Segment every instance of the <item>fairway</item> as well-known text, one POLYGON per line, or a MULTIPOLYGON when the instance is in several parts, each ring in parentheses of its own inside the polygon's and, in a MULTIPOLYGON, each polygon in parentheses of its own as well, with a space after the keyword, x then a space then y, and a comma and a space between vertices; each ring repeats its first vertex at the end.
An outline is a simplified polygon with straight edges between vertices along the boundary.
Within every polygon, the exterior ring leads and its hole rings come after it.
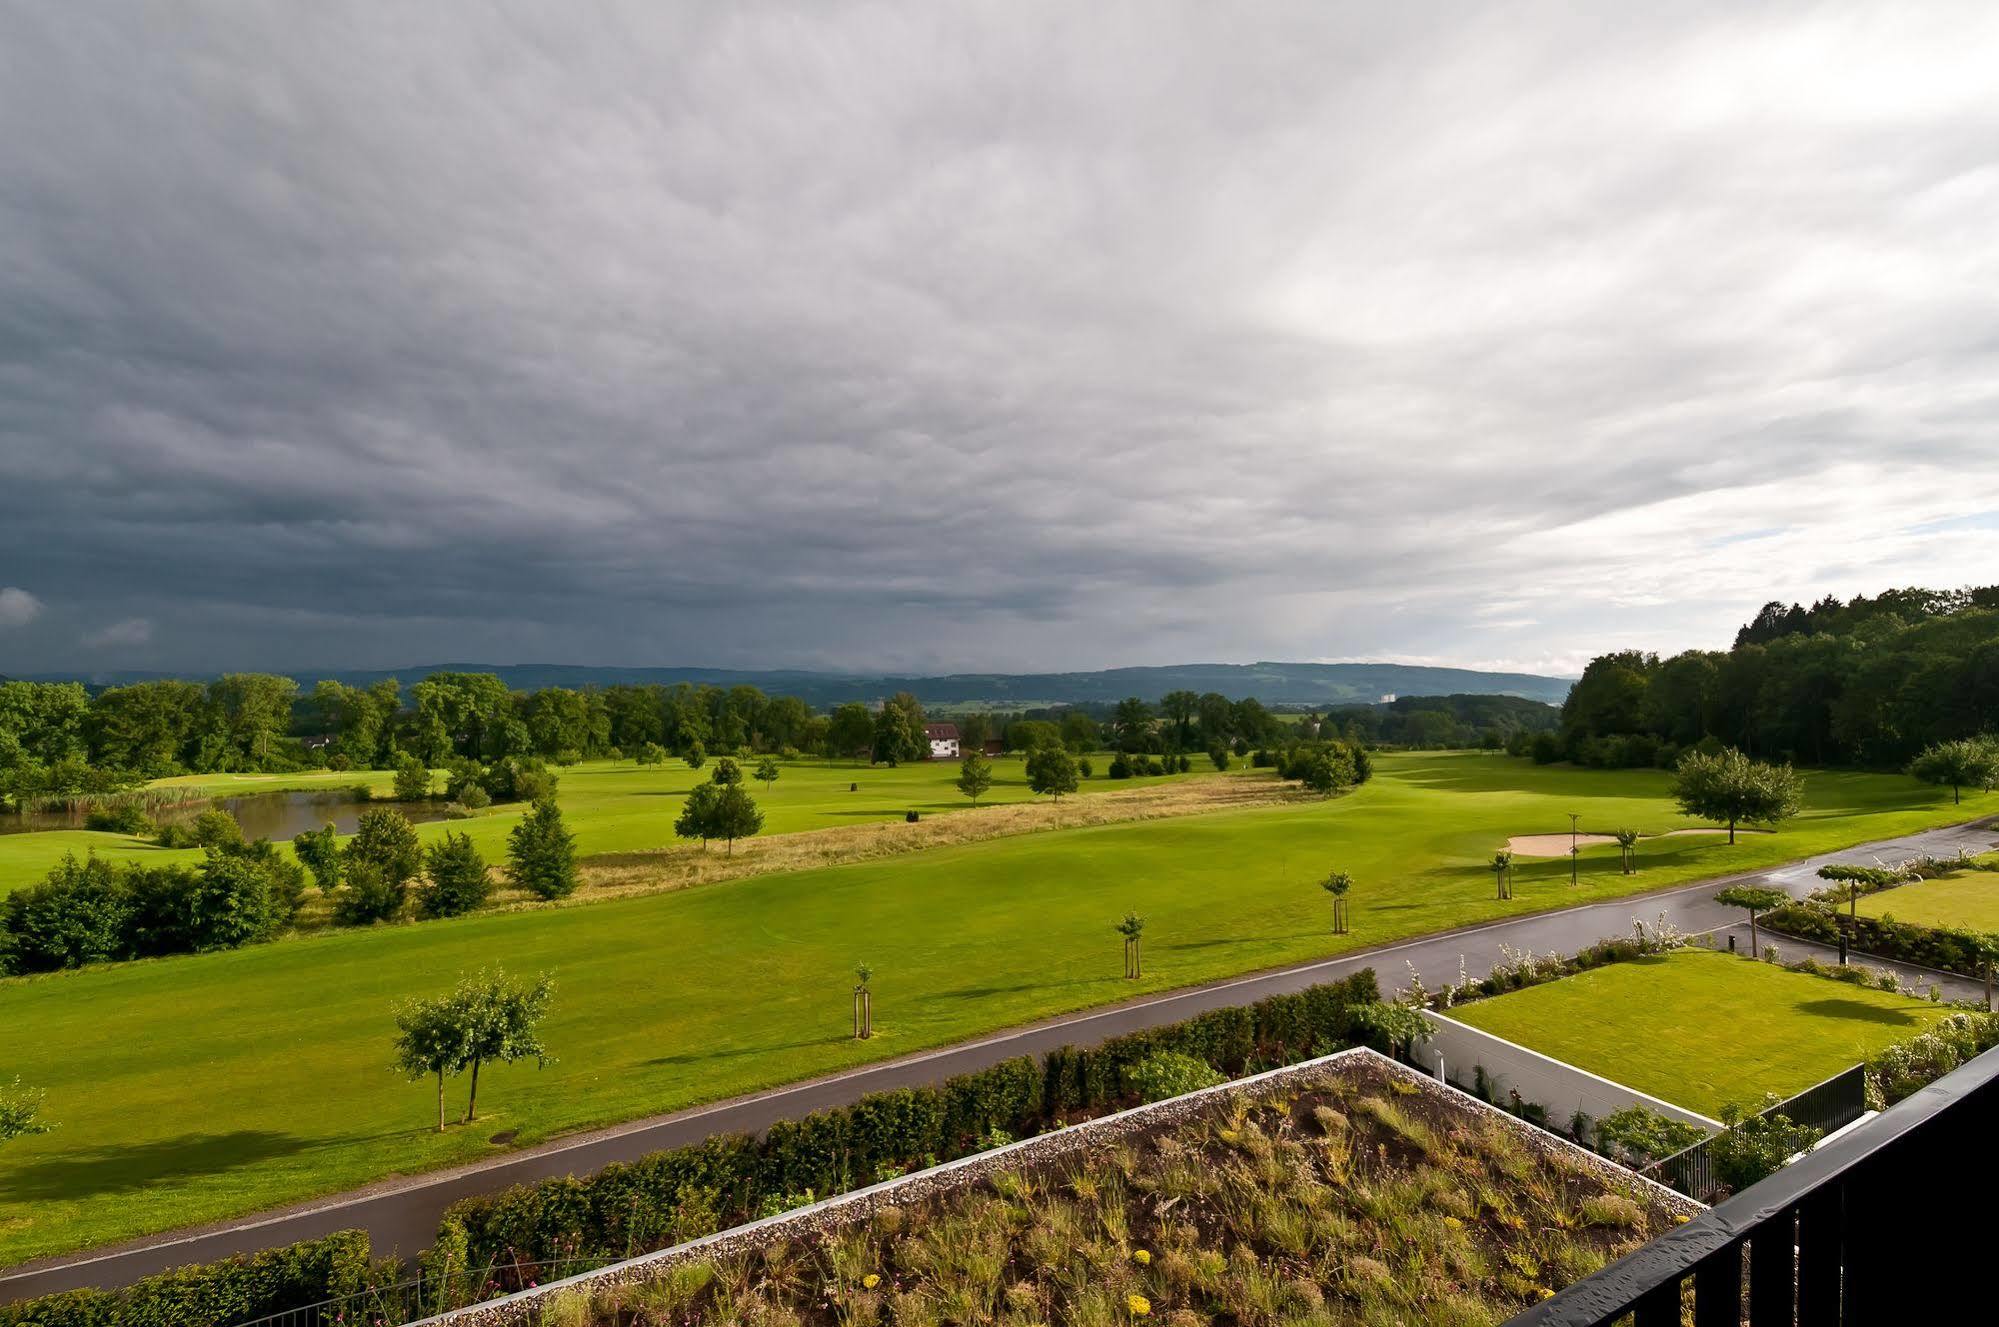
POLYGON ((1784 970, 1775 965, 1716 952, 1687 950, 1604 967, 1452 1009, 1449 1017, 1712 1118, 1731 1102, 1755 1108, 1766 1092, 1788 1097, 1913 1034, 1950 1011, 1927 1001, 1784 970))
MULTIPOLYGON (((895 767, 801 758, 780 763, 780 777, 769 788, 749 777, 755 761, 741 761, 748 787, 765 815, 765 835, 903 819, 912 810, 925 817, 965 810, 972 805, 957 789, 958 761, 911 762, 895 767)), ((641 766, 632 761, 592 761, 558 768, 558 800, 582 857, 639 852, 675 846, 674 822, 691 788, 710 779, 714 761, 695 771, 676 758, 659 765, 641 766)), ((119 834, 63 829, 32 833, 0 834, 0 895, 40 879, 68 853, 147 862, 198 861, 198 851, 161 849, 144 839, 119 834)), ((149 786, 194 788, 215 797, 298 790, 330 791, 366 784, 379 797, 388 795, 394 776, 383 771, 270 775, 202 775, 163 780, 149 786)), ((491 863, 504 861, 508 834, 526 810, 518 803, 490 808, 463 819, 419 825, 419 837, 429 843, 449 831, 467 833, 491 863)), ((981 799, 981 806, 1033 801, 1020 756, 993 758, 993 787, 981 799)), ((1109 755, 1092 756, 1095 776, 1080 783, 1079 793, 1088 794, 1154 786, 1196 776, 1218 777, 1204 756, 1192 775, 1110 780, 1105 773, 1109 755)))
POLYGON ((1999 932, 1999 873, 1975 870, 1914 882, 1859 898, 1856 910, 1861 914, 1926 927, 1946 927, 1985 932, 1999 932))
MULTIPOLYGON (((0 1024, 9 1029, 9 1071, 44 1089, 55 1134, 13 1141, 0 1156, 0 1263, 225 1216, 494 1153, 491 1135, 517 1130, 520 1143, 741 1093, 1079 1008, 1448 928, 1767 864, 1988 813, 1999 796, 1952 806, 1947 793, 1897 776, 1810 774, 1805 814, 1774 835, 1673 837, 1641 850, 1639 876, 1619 875, 1615 847, 1584 852, 1582 886, 1570 888, 1565 861, 1522 864, 1511 901, 1497 902, 1485 860, 1509 833, 1566 827, 1572 809, 1589 829, 1631 824, 1651 833, 1680 826, 1661 773, 1587 771, 1469 753, 1382 755, 1374 781, 1346 797, 1261 809, 1029 834, 873 861, 576 907, 329 933, 253 948, 0 982, 0 1024), (485 1072, 480 1126, 440 1136, 426 1128, 430 1089, 389 1072, 392 1005, 495 962, 518 974, 553 968, 559 991, 546 1036, 557 1063, 485 1072), (861 1045, 846 1037, 853 966, 873 964, 877 1039, 861 1045), (1123 982, 1114 921, 1129 909, 1147 915, 1145 980, 1123 982), (1335 866, 1355 873, 1351 935, 1332 937, 1318 880, 1335 866)), ((1819 983, 1819 999, 1866 1001, 1867 993, 1819 983)))

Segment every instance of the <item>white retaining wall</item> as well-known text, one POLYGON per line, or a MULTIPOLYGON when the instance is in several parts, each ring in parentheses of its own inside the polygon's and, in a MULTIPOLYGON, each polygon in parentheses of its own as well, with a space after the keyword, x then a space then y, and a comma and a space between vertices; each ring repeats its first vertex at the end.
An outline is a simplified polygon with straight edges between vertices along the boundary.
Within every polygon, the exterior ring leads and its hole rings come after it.
POLYGON ((1545 1106, 1552 1127, 1564 1127, 1578 1108, 1594 1119, 1637 1105, 1717 1133, 1722 1123, 1446 1017, 1424 1010, 1433 1035, 1418 1048, 1414 1058, 1426 1068, 1469 1089, 1474 1082, 1476 1069, 1482 1066, 1493 1101, 1507 1103, 1509 1090, 1518 1092, 1523 1102, 1545 1106))

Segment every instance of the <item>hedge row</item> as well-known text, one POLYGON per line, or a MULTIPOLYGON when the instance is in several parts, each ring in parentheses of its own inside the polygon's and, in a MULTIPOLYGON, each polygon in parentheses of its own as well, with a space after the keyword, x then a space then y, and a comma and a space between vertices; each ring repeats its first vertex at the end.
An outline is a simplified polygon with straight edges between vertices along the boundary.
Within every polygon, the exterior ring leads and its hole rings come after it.
POLYGON ((1971 931, 1945 927, 1933 928, 1895 921, 1892 917, 1851 916, 1823 903, 1800 902, 1773 909, 1759 920, 1767 930, 1835 946, 1844 927, 1847 931, 1851 948, 1877 957, 1911 963, 1976 979, 1982 978, 1985 937, 1971 931))
POLYGON ((75 1290, 13 1304, 0 1304, 0 1327, 221 1327, 359 1292, 368 1284, 370 1271, 369 1244, 364 1231, 345 1231, 320 1239, 214 1263, 181 1268, 149 1277, 119 1291, 75 1290))
POLYGON ((1128 1070, 1162 1050, 1188 1054, 1231 1076, 1357 1045, 1367 1036, 1359 1012, 1380 999, 1371 968, 1339 982, 1202 1015, 1175 1025, 1121 1037, 1092 1048, 1062 1047, 1039 1059, 1019 1058, 930 1087, 867 1094, 852 1105, 776 1124, 760 1139, 735 1134, 605 1168, 593 1176, 551 1179, 461 1201, 449 1208, 425 1265, 465 1302, 497 1283, 508 1287, 527 1276, 505 1270, 520 1265, 623 1258, 733 1226, 760 1215, 985 1148, 996 1133, 1022 1137, 1131 1099, 1128 1070))

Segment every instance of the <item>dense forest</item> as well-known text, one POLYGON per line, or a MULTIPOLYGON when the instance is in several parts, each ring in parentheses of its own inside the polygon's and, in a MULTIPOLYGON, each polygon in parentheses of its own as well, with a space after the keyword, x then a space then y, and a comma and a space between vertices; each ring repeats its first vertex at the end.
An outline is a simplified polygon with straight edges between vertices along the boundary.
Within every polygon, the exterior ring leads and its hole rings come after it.
POLYGON ((1563 706, 1560 734, 1535 744, 1535 756, 1602 766, 1671 765, 1683 749, 1699 744, 1735 747, 1757 758, 1898 769, 1934 743, 1981 736, 1999 728, 1999 586, 1954 591, 1894 590, 1845 602, 1829 597, 1809 606, 1770 603, 1740 630, 1730 651, 1689 651, 1666 658, 1630 650, 1593 659, 1563 706))

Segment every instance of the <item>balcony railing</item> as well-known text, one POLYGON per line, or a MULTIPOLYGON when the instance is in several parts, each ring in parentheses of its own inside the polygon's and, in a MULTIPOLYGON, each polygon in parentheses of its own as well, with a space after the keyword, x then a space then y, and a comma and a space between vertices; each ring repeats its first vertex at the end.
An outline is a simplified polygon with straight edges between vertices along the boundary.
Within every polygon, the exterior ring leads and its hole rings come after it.
POLYGON ((1509 1327, 1600 1327, 1627 1319, 1637 1327, 1680 1327, 1685 1307, 1697 1327, 1872 1327, 1905 1323, 1992 1321, 1990 1201, 1999 1166, 1999 1048, 1981 1055, 1868 1122, 1510 1321, 1509 1327))

